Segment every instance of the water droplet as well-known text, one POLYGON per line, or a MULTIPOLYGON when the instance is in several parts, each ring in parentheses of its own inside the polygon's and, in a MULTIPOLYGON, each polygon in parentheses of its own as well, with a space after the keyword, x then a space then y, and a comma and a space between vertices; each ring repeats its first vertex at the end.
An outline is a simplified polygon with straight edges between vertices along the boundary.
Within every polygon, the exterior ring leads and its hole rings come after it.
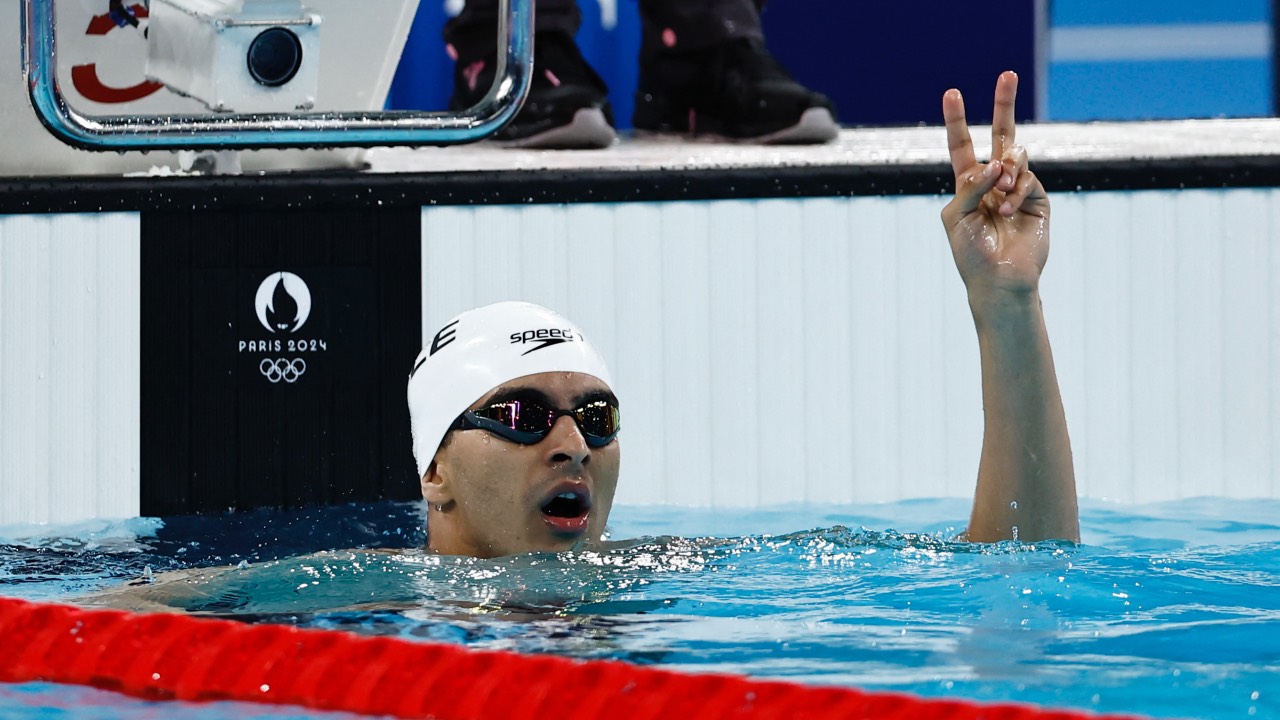
POLYGON ((1010 503, 1010 508, 1016 510, 1018 507, 1017 501, 1015 500, 1010 503))

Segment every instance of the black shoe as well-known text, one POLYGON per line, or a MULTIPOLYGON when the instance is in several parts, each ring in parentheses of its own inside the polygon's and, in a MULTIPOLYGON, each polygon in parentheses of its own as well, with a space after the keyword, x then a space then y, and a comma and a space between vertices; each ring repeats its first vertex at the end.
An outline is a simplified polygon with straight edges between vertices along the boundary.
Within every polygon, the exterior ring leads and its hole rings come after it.
POLYGON ((656 52, 641 58, 639 86, 633 123, 637 131, 717 137, 768 144, 800 144, 829 142, 839 134, 832 102, 821 94, 809 90, 791 78, 759 41, 742 38, 705 50, 678 54, 656 52))
MULTIPOLYGON (((511 122, 493 136, 494 140, 511 147, 561 149, 605 148, 613 144, 616 139, 611 108, 607 100, 607 85, 585 60, 571 37, 561 32, 544 32, 536 35, 532 86, 526 102, 511 122)), ((489 90, 495 78, 495 57, 469 58, 462 48, 456 48, 455 85, 450 104, 452 110, 462 110, 476 105, 489 90)))

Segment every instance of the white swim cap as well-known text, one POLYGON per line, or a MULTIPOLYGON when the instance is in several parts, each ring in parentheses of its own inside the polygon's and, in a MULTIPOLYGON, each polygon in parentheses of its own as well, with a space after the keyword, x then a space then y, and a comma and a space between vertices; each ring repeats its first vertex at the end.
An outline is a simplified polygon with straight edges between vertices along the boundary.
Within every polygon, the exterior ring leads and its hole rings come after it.
POLYGON ((578 372, 596 377, 609 386, 611 382, 606 364, 578 327, 550 309, 530 303, 509 301, 492 304, 462 313, 447 323, 431 338, 418 357, 409 378, 407 391, 415 455, 419 478, 425 474, 452 423, 474 403, 499 385, 521 377, 544 372, 578 372))

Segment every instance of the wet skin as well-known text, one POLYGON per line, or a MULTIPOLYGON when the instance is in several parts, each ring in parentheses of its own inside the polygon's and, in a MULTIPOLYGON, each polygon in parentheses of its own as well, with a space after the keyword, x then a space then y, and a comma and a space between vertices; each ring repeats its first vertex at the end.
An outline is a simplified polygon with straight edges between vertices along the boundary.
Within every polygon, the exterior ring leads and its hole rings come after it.
MULTIPOLYGON (((481 429, 450 432, 422 480, 423 496, 428 505, 429 550, 443 554, 494 557, 537 551, 562 552, 600 541, 615 496, 620 460, 620 445, 617 439, 600 448, 590 448, 572 416, 558 417, 548 435, 535 445, 521 445, 481 429), (571 496, 569 512, 547 513, 548 504, 558 496, 571 496)), ((593 376, 580 373, 543 373, 520 378, 494 389, 470 407, 474 410, 512 393, 531 392, 544 396, 551 406, 562 409, 579 408, 586 400, 614 397, 607 385, 593 376)))
POLYGON ((957 193, 941 213, 958 271, 965 284, 978 337, 982 369, 984 433, 974 505, 966 538, 981 542, 1052 539, 1079 540, 1079 523, 1071 445, 1039 293, 1039 281, 1049 253, 1050 201, 1041 182, 1029 168, 1027 150, 1016 143, 1015 105, 1018 77, 1007 71, 997 81, 994 100, 991 161, 979 163, 966 120, 964 102, 958 90, 950 90, 943 96, 943 112, 957 193))

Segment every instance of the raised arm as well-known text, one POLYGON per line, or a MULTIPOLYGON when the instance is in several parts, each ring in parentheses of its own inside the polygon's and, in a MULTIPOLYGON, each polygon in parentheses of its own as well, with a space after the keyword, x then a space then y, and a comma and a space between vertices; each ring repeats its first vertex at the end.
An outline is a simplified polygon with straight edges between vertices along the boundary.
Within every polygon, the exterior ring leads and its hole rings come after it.
POLYGON ((1048 256, 1050 206, 1044 187, 1029 169, 1026 149, 1015 143, 1014 103, 1018 77, 1012 72, 1004 72, 996 84, 991 163, 978 163, 967 124, 961 94, 953 89, 944 94, 943 107, 951 161, 956 180, 956 194, 941 213, 959 273, 965 283, 979 341, 984 411, 984 435, 974 503, 966 538, 973 541, 1079 539, 1078 513, 1071 448, 1038 289, 1040 276, 1048 256))

